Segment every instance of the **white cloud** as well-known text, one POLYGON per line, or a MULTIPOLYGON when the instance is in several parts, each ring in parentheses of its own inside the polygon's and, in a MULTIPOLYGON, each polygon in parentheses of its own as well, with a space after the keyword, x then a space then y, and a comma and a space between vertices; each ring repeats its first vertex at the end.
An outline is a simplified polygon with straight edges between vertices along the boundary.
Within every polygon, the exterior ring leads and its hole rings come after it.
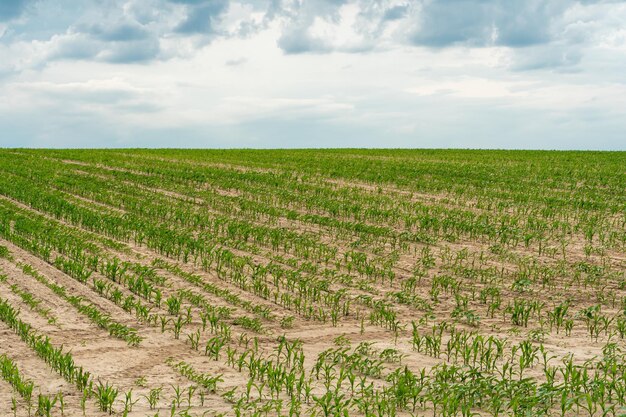
POLYGON ((497 81, 473 77, 460 77, 459 79, 439 82, 423 81, 422 85, 406 90, 409 92, 423 96, 434 95, 446 95, 467 98, 491 98, 516 99, 529 94, 525 89, 533 83, 529 82, 515 82, 497 81))
MULTIPOLYGON (((0 108, 0 145, 80 144, 88 136, 102 145, 230 146, 473 146, 512 147, 516 142, 528 147, 584 147, 591 131, 596 139, 587 147, 623 147, 623 132, 626 128, 626 85, 622 73, 626 62, 626 2, 556 2, 549 7, 538 1, 498 1, 468 16, 444 7, 447 2, 391 0, 265 0, 232 0, 211 8, 205 0, 117 0, 104 4, 89 0, 73 8, 71 1, 57 3, 67 10, 54 14, 52 0, 41 0, 0 24, 0 108), (423 21, 426 16, 453 16, 460 25, 434 29, 423 21), (538 36, 528 37, 525 31, 537 24, 546 26, 538 36)), ((477 4, 478 0, 459 0, 460 8, 477 4)))

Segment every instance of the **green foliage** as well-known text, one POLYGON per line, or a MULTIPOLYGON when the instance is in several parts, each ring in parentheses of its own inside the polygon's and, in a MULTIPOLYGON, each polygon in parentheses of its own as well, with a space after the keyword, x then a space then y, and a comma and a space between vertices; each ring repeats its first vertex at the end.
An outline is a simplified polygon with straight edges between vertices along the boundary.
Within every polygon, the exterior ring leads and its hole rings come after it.
MULTIPOLYGON (((0 300, 0 318, 52 369, 82 392, 83 415, 87 399, 94 399, 102 412, 130 414, 137 399, 75 364, 71 352, 53 344, 50 337, 28 324, 42 318, 61 325, 41 297, 27 286, 32 277, 106 335, 142 350, 142 337, 173 337, 172 343, 199 360, 170 359, 167 363, 189 386, 176 383, 166 393, 142 380, 144 403, 154 413, 188 416, 211 395, 218 392, 236 416, 372 416, 425 415, 446 416, 501 415, 524 416, 617 415, 626 404, 623 341, 626 331, 623 258, 626 242, 624 153, 407 150, 192 150, 21 150, 0 150, 0 235, 13 250, 0 245, 0 285, 12 302, 0 300), (582 337, 590 353, 583 358, 563 354, 582 337), (29 307, 28 323, 21 320, 13 302, 29 307), (318 356, 305 360, 305 343, 312 343, 318 356), (23 283, 13 280, 15 271, 28 275, 23 283), (59 285, 72 278, 74 285, 59 285)), ((1 375, 15 390, 14 411, 22 401, 44 416, 65 405, 62 395, 33 397, 33 385, 7 356, 0 356, 1 375)))

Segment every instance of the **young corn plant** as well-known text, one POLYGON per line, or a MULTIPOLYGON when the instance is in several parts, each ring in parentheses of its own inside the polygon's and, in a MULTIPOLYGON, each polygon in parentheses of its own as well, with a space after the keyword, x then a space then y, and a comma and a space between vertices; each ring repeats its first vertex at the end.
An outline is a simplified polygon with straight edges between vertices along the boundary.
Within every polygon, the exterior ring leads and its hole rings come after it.
POLYGON ((99 382, 95 389, 96 400, 101 411, 108 412, 109 414, 113 414, 113 406, 118 395, 118 389, 108 384, 110 383, 103 384, 99 382))

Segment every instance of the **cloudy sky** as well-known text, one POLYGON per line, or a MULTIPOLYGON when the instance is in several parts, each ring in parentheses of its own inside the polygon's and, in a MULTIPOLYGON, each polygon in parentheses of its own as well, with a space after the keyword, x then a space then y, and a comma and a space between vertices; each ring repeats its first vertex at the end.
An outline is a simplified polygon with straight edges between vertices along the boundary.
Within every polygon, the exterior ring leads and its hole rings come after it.
POLYGON ((596 0, 33 0, 0 0, 0 146, 73 147, 450 147, 573 149, 626 149, 626 1, 596 0))

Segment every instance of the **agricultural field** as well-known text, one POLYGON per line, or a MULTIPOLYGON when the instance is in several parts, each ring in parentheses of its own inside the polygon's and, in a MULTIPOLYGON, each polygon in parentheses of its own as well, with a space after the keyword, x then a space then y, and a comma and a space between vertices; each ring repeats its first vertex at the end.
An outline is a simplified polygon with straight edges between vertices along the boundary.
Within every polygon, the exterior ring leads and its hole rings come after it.
POLYGON ((626 153, 582 152, 407 150, 44 150, 0 149, 0 416, 336 416, 626 416, 626 153))

